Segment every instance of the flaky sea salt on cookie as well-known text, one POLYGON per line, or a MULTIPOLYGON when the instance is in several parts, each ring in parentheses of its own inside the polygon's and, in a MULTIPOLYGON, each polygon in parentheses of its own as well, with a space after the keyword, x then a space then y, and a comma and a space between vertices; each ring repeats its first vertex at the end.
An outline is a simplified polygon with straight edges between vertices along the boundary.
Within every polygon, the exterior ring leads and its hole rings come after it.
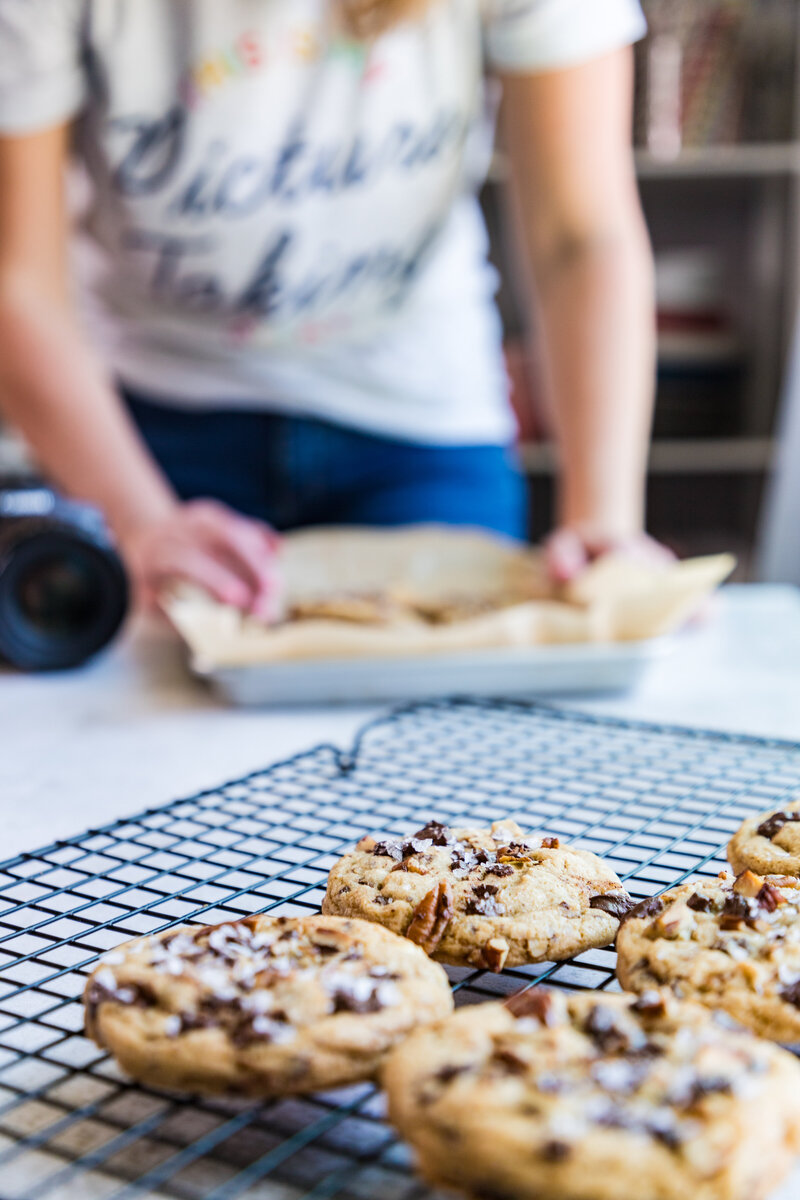
POLYGON ((402 840, 366 837, 331 869, 322 912, 363 918, 386 926, 423 947, 433 957, 445 963, 484 967, 496 971, 521 964, 565 959, 589 948, 613 943, 622 917, 633 904, 615 873, 594 853, 562 845, 558 837, 524 832, 515 821, 496 821, 490 829, 450 828, 434 820, 402 840))
POLYGON ((126 1073, 149 1084, 197 1092, 227 1092, 257 1096, 303 1093, 371 1078, 389 1049, 416 1027, 452 1011, 452 998, 446 975, 419 947, 367 922, 322 916, 278 917, 263 915, 213 927, 189 926, 132 942, 107 956, 89 978, 84 995, 87 1035, 114 1055, 126 1073))

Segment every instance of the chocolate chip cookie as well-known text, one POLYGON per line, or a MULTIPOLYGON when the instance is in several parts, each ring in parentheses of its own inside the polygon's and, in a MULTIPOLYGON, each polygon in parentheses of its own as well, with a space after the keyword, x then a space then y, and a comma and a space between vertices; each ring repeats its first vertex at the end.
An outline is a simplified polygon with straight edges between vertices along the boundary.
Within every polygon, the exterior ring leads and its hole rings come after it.
POLYGON ((639 992, 657 985, 668 985, 679 995, 725 1011, 763 1037, 790 1043, 800 1043, 800 879, 787 876, 760 876, 748 870, 735 879, 723 875, 718 880, 686 883, 632 911, 619 932, 617 974, 624 988, 639 992))
POLYGON ((406 613, 396 604, 388 594, 374 593, 346 593, 342 594, 297 601, 289 607, 286 613, 286 620, 291 622, 315 620, 326 620, 344 622, 359 625, 381 625, 408 618, 406 613))
POLYGON ((507 966, 564 959, 589 948, 605 946, 614 941, 621 917, 633 904, 614 872, 592 853, 560 844, 559 838, 527 834, 512 820, 495 822, 489 830, 448 827, 434 820, 404 840, 365 838, 331 870, 322 911, 376 921, 416 943, 438 961, 459 965, 471 965, 498 971, 507 966))
POLYGON ((461 1189, 479 1200, 723 1200, 764 1200, 785 1175, 800 1144, 800 1064, 786 1051, 727 1026, 701 1006, 677 1001, 669 992, 652 991, 639 997, 585 992, 568 995, 535 988, 508 1002, 466 1007, 428 1029, 418 1031, 389 1056, 383 1072, 391 1121, 414 1148, 421 1172, 432 1185, 461 1189))
POLYGON ((745 820, 729 842, 727 856, 735 872, 740 873, 747 869, 762 874, 780 874, 800 877, 800 799, 788 803, 779 809, 772 809, 745 820))
POLYGON ((451 625, 500 611, 521 602, 519 596, 501 595, 488 597, 444 596, 437 599, 423 599, 404 594, 401 589, 392 589, 382 593, 346 593, 297 601, 289 606, 285 614, 285 621, 292 622, 318 620, 344 622, 359 625, 393 625, 404 624, 451 625))
POLYGON ((84 995, 87 1035, 111 1052, 129 1075, 149 1084, 198 1092, 225 1092, 255 1096, 294 1095, 371 1078, 388 1050, 417 1025, 435 1020, 453 1010, 447 976, 420 948, 364 921, 317 916, 283 918, 263 915, 213 927, 187 926, 133 942, 108 955, 88 980, 84 995))

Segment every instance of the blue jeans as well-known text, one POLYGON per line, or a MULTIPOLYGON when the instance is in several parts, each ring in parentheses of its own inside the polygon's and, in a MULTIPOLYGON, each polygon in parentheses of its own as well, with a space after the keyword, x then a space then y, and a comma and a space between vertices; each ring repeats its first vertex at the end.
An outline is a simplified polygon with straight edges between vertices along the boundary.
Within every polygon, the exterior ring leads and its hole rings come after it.
POLYGON ((213 497, 282 531, 309 525, 342 524, 394 525, 429 521, 473 526, 524 538, 527 524, 526 488, 512 449, 492 445, 432 446, 394 440, 308 418, 240 410, 186 411, 126 392, 127 405, 150 449, 181 498, 213 497))

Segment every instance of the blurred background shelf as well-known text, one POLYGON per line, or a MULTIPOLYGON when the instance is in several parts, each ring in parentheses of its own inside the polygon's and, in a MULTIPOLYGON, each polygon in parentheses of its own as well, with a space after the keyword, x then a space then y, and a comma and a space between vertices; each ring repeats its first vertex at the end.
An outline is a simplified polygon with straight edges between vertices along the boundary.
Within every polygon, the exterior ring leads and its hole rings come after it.
POLYGON ((730 330, 708 332, 685 330, 681 331, 661 331, 658 341, 658 365, 664 369, 685 369, 698 367, 715 368, 724 368, 741 365, 747 353, 747 346, 730 330))
POLYGON ((800 174, 800 145, 794 142, 776 143, 684 147, 675 158, 661 158, 645 150, 638 150, 635 157, 637 173, 640 179, 673 178, 728 178, 732 176, 764 176, 800 174))
MULTIPOLYGON (((774 441, 770 438, 736 438, 682 439, 663 439, 654 441, 651 448, 649 469, 652 474, 692 475, 765 472, 769 471, 774 453, 774 441)), ((551 475, 555 468, 555 456, 550 442, 521 443, 520 456, 524 468, 529 475, 551 475)))
MULTIPOLYGON (((635 162, 638 177, 643 180, 680 178, 714 178, 725 179, 738 176, 751 177, 800 174, 800 144, 792 141, 783 143, 741 144, 683 147, 675 157, 661 157, 643 149, 636 149, 635 162)), ((493 155, 490 171, 490 180, 497 183, 506 182, 509 171, 508 159, 501 149, 493 155)))
MULTIPOLYGON (((635 160, 642 202, 655 253, 658 318, 658 382, 649 481, 649 523, 653 534, 682 549, 735 549, 746 573, 753 559, 764 492, 774 459, 776 418, 797 315, 800 286, 800 0, 643 0, 650 34, 636 49, 635 160)), ((501 279, 500 304, 506 330, 508 363, 521 430, 523 463, 531 481, 531 536, 539 538, 554 519, 554 457, 548 445, 550 406, 537 361, 537 340, 519 264, 524 259, 507 200, 508 165, 501 146, 495 155, 484 202, 501 279)))

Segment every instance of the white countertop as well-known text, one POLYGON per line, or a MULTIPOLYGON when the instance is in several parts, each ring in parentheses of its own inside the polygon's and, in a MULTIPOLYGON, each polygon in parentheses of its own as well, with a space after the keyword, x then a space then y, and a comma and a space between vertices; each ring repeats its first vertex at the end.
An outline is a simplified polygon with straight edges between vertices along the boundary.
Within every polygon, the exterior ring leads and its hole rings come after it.
MULTIPOLYGON (((138 620, 111 651, 83 670, 59 675, 27 677, 0 670, 0 859, 240 776, 325 740, 346 747, 361 724, 375 714, 375 708, 310 709, 249 711, 228 709, 186 673, 181 650, 168 630, 138 620)), ((673 653, 657 663, 636 691, 623 696, 569 702, 592 712, 800 740, 800 592, 786 587, 749 585, 725 588, 706 623, 681 635, 673 653)))
MULTIPOLYGON (((324 740, 346 747, 361 724, 375 714, 375 709, 229 711, 186 673, 179 647, 166 629, 137 621, 106 656, 82 671, 56 676, 23 677, 0 669, 0 859, 239 776, 324 740)), ((639 688, 626 696, 570 702, 572 706, 606 714, 800 740, 800 591, 776 586, 736 586, 725 589, 708 621, 677 638, 674 654, 657 662, 639 688)), ((796 1173, 773 1200, 798 1200, 800 1175, 796 1173)))

